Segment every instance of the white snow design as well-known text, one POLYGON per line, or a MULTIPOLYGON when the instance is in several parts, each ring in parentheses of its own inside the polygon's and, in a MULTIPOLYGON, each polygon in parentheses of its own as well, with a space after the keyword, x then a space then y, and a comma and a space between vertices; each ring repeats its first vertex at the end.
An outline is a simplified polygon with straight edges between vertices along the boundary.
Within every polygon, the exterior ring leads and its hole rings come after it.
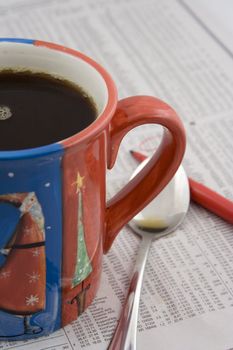
POLYGON ((39 303, 39 299, 37 295, 32 295, 32 294, 28 297, 26 297, 26 305, 29 306, 33 306, 38 303, 39 303))
POLYGON ((27 227, 25 227, 24 230, 24 234, 26 235, 30 235, 31 233, 31 228, 27 227))
POLYGON ((32 253, 33 257, 38 257, 40 254, 40 250, 37 248, 33 250, 32 253))
POLYGON ((27 275, 29 278, 29 283, 34 283, 38 281, 39 281, 40 277, 40 275, 38 273, 34 272, 31 274, 27 274, 27 275))
POLYGON ((9 277, 10 277, 11 273, 11 271, 9 270, 5 270, 7 271, 3 271, 0 273, 0 277, 1 279, 5 279, 9 277))

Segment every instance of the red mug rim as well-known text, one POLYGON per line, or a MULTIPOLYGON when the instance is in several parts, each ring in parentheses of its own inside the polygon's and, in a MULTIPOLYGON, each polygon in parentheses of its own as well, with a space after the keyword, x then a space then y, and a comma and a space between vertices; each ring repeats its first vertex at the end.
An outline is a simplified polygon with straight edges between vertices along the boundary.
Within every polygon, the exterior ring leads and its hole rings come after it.
POLYGON ((105 128, 115 111, 117 103, 117 90, 113 80, 109 74, 101 65, 91 58, 77 50, 72 49, 61 45, 49 42, 29 39, 11 38, 0 38, 0 44, 4 42, 15 44, 31 44, 37 47, 43 47, 74 56, 84 61, 94 68, 101 76, 104 80, 108 93, 107 102, 102 112, 99 114, 97 119, 84 129, 77 133, 63 140, 43 146, 18 150, 0 151, 0 159, 17 159, 41 156, 55 152, 64 148, 66 149, 78 143, 84 142, 95 137, 99 132, 105 128))

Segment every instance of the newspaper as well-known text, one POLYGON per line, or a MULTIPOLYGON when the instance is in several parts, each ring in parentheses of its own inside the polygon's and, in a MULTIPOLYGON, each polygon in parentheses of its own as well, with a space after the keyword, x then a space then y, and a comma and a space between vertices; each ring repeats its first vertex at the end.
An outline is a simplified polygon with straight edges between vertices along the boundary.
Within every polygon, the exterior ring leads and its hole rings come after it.
MULTIPOLYGON (((0 20, 1 36, 32 38, 56 42, 82 51, 97 60, 111 73, 117 85, 120 98, 137 94, 148 94, 157 96, 172 105, 181 117, 187 131, 188 146, 183 165, 189 175, 229 198, 233 200, 233 53, 227 43, 227 28, 216 28, 214 14, 211 20, 206 8, 202 12, 201 1, 193 2, 186 0, 117 0, 84 0, 53 0, 10 0, 0 2, 0 20)), ((138 349, 211 350, 233 350, 233 226, 191 202, 189 211, 183 223, 173 234, 154 243, 150 251, 141 298, 138 326, 138 349)), ((104 258, 101 286, 93 303, 77 321, 47 337, 25 342, 0 342, 0 349, 47 350, 68 350, 72 349, 103 350, 107 348, 117 323, 127 291, 140 240, 126 226, 116 239, 111 250, 104 258)), ((132 148, 150 156, 158 143, 161 131, 158 127, 144 126, 130 132, 121 145, 116 165, 107 177, 109 198, 126 184, 132 172, 137 165, 128 152, 132 148)))

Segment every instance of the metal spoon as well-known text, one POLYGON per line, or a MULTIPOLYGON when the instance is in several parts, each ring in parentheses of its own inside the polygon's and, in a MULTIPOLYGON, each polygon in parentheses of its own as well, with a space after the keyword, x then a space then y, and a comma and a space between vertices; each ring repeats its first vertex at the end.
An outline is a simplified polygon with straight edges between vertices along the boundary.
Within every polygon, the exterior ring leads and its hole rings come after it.
MULTIPOLYGON (((189 185, 187 175, 181 165, 173 178, 163 190, 150 204, 134 217, 128 224, 134 232, 142 237, 141 244, 138 253, 128 293, 116 330, 109 346, 108 350, 136 350, 136 339, 138 312, 139 307, 140 295, 143 280, 143 276, 149 251, 152 241, 160 238, 174 231, 184 218, 187 212, 189 206, 190 196, 189 185)), ((132 176, 133 177, 141 170, 148 160, 140 164, 132 176)))

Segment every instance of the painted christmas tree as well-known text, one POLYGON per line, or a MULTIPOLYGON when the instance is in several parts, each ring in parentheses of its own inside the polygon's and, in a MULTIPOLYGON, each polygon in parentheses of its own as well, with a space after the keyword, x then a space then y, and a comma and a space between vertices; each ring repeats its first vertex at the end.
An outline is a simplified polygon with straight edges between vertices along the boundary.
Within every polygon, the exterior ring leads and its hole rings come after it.
MULTIPOLYGON (((87 251, 85 240, 85 230, 83 222, 83 198, 84 178, 78 172, 77 179, 75 183, 77 187, 76 193, 78 194, 78 212, 77 235, 77 257, 75 270, 72 282, 72 288, 74 288, 86 279, 88 275, 92 272, 92 268, 90 260, 87 251)), ((78 307, 78 313, 80 314, 84 311, 85 305, 85 295, 86 291, 91 286, 84 287, 83 282, 82 284, 82 289, 80 293, 75 297, 78 307)))

